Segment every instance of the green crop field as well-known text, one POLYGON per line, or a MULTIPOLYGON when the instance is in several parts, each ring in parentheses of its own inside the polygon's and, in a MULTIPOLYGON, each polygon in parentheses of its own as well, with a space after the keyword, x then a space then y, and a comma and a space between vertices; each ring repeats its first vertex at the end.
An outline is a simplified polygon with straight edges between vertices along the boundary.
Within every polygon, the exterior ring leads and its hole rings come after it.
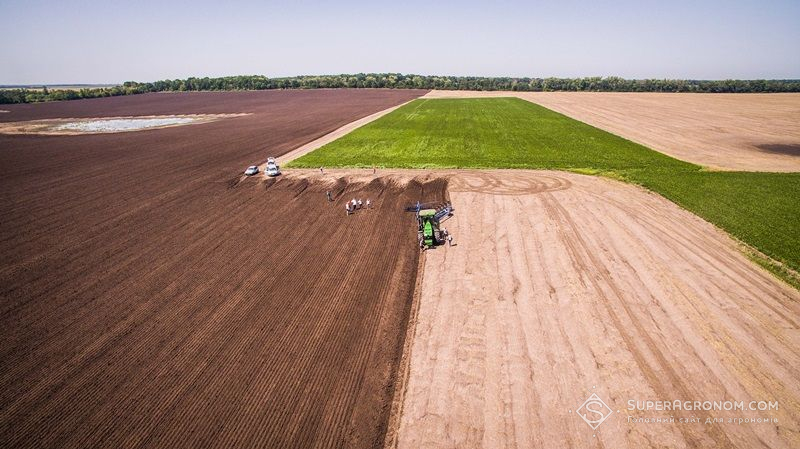
POLYGON ((343 166, 376 166, 415 168, 497 168, 628 169, 655 166, 666 168, 697 168, 692 165, 674 159, 524 100, 509 98, 490 99, 417 100, 293 162, 294 167, 343 166))
POLYGON ((713 172, 696 165, 681 161, 524 100, 509 98, 417 100, 289 164, 290 167, 321 167, 476 168, 508 168, 557 169, 610 176, 641 185, 660 194, 726 230, 737 238, 797 272, 800 267, 800 173, 713 172))

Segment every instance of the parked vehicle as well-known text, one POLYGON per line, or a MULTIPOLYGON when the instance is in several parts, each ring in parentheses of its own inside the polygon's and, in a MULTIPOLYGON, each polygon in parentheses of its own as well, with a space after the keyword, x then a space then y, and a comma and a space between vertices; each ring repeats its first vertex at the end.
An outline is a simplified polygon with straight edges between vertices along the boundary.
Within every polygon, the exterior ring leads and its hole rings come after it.
POLYGON ((276 164, 269 164, 266 170, 266 174, 271 177, 273 177, 277 176, 281 174, 279 166, 276 164))
POLYGON ((278 166, 275 158, 269 157, 267 161, 267 165, 264 173, 268 176, 273 177, 277 176, 281 174, 279 166, 278 166))
POLYGON ((244 174, 247 176, 251 176, 256 174, 259 173, 259 169, 258 166, 253 165, 255 166, 250 166, 245 170, 244 174))

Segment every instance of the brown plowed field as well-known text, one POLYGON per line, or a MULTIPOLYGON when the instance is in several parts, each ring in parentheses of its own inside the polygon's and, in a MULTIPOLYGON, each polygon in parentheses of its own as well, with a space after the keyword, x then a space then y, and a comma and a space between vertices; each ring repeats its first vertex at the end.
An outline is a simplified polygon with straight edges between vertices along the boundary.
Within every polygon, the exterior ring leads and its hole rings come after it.
POLYGON ((800 93, 758 94, 639 93, 573 92, 497 92, 431 91, 425 98, 516 97, 524 99, 683 160, 721 170, 788 172, 800 172, 800 93))
POLYGON ((324 447, 381 446, 417 263, 412 216, 397 212, 401 205, 421 197, 435 199, 444 196, 445 183, 337 182, 333 190, 343 192, 332 205, 325 202, 326 183, 286 179, 275 182, 250 179, 236 185, 243 166, 292 149, 360 117, 408 100, 419 91, 293 91, 273 92, 165 94, 15 107, 2 120, 27 118, 245 112, 253 114, 201 125, 109 135, 75 136, 0 136, 0 300, 0 439, 5 447, 324 447), (346 218, 342 201, 351 196, 370 197, 377 208, 346 218))

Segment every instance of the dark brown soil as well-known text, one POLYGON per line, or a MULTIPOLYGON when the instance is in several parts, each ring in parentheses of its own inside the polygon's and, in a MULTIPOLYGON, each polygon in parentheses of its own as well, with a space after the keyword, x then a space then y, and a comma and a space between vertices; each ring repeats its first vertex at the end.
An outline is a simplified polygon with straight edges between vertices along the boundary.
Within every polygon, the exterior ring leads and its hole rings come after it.
POLYGON ((444 182, 400 186, 379 180, 366 184, 344 183, 338 202, 326 203, 324 185, 282 178, 270 185, 252 180, 232 188, 245 166, 285 152, 353 120, 420 95, 420 91, 331 91, 162 94, 38 105, 8 106, 12 119, 181 113, 253 112, 249 115, 201 125, 120 134, 81 136, 0 136, 0 401, 0 439, 5 447, 377 447, 382 443, 417 264, 413 219, 401 206, 419 199, 443 199, 444 182), (342 201, 351 196, 369 197, 377 207, 346 218, 342 201))

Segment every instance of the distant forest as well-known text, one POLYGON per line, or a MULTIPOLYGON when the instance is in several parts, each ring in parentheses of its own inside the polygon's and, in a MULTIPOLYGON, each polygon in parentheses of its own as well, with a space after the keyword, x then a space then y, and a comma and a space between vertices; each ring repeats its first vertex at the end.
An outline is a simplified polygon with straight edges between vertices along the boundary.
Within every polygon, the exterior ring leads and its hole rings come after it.
POLYGON ((377 74, 331 75, 270 78, 263 76, 236 76, 216 78, 190 78, 143 83, 130 81, 118 86, 97 88, 63 89, 43 87, 39 89, 15 88, 0 89, 0 104, 40 102, 139 94, 153 92, 211 91, 291 89, 345 88, 445 89, 452 90, 497 91, 583 91, 610 92, 686 92, 709 93, 757 93, 800 92, 800 80, 685 80, 653 79, 631 80, 615 77, 547 78, 478 77, 406 75, 394 73, 377 74))

